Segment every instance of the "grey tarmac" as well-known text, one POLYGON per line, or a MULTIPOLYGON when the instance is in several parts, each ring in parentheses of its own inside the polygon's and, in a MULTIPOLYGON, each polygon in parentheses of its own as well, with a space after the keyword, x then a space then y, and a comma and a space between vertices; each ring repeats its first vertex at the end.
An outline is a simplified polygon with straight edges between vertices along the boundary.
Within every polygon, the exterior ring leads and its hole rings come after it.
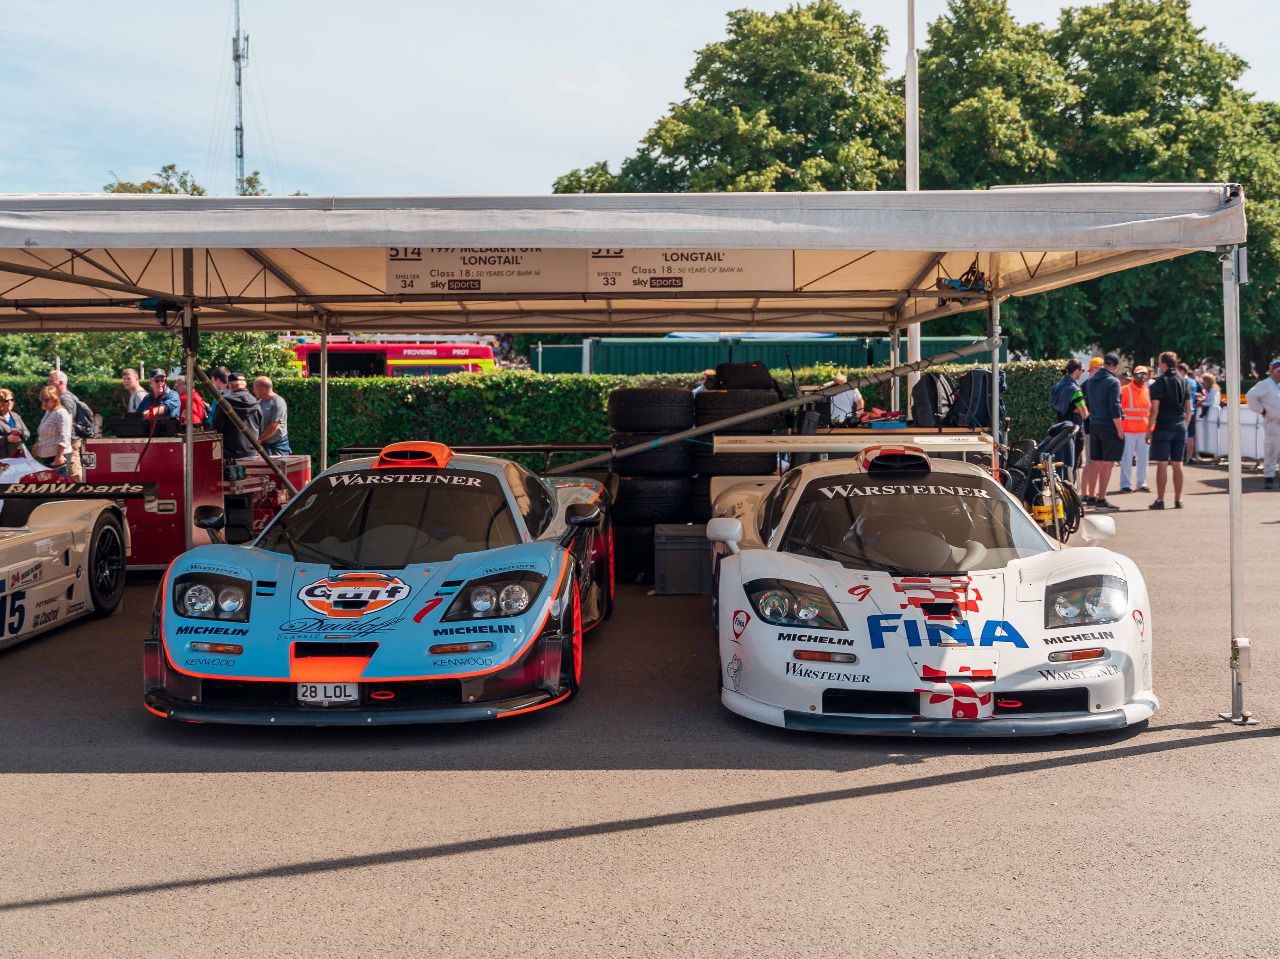
POLYGON ((370 729, 263 729, 169 724, 144 713, 139 699, 141 647, 155 580, 130 583, 123 612, 108 621, 80 622, 0 656, 0 956, 396 956, 1001 957, 1275 957, 1280 831, 1280 701, 1274 620, 1280 492, 1264 493, 1256 473, 1246 478, 1247 621, 1257 648, 1249 701, 1262 723, 1245 731, 1215 720, 1229 701, 1225 473, 1192 468, 1183 511, 1148 512, 1146 494, 1119 497, 1117 548, 1137 558, 1152 589, 1156 687, 1164 707, 1146 730, 1039 741, 904 741, 787 733, 736 718, 720 707, 713 690, 715 652, 706 597, 649 597, 641 586, 622 589, 615 618, 588 637, 583 693, 567 707, 485 725, 370 729))

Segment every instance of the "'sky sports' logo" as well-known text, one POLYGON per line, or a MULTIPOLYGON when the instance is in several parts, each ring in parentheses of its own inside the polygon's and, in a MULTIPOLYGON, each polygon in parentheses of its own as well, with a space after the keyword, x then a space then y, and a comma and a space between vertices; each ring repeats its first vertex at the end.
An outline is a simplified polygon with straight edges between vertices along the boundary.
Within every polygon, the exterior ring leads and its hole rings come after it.
POLYGON ((411 588, 398 578, 375 572, 352 572, 331 576, 303 587, 297 594, 307 607, 325 617, 340 618, 356 618, 384 610, 409 596, 411 588))

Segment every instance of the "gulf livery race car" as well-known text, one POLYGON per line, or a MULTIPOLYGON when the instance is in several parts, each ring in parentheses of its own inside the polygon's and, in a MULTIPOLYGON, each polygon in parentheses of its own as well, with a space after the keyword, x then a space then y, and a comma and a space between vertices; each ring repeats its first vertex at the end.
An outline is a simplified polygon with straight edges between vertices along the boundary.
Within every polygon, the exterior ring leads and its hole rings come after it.
MULTIPOLYGON (((1072 733, 1124 727, 1148 719, 1159 706, 1152 689, 1152 623, 1145 581, 1131 559, 1099 547, 1062 548, 1040 530, 1017 501, 977 465, 928 457, 919 448, 871 447, 855 457, 797 466, 775 481, 737 485, 717 495, 707 536, 716 544, 716 598, 723 704, 738 715, 790 729, 852 733, 992 736, 1072 733)), ((1115 531, 1108 518, 1086 518, 1086 533, 1096 538, 1115 531)))
POLYGON ((0 648, 11 646, 85 615, 106 616, 115 612, 123 597, 129 541, 123 510, 107 498, 143 494, 143 484, 80 484, 67 482, 32 458, 0 459, 0 648))
MULTIPOLYGON (((582 635, 609 616, 613 599, 613 553, 606 492, 593 479, 544 481, 511 460, 458 454, 437 443, 415 442, 388 445, 379 456, 342 463, 321 474, 293 499, 253 543, 237 546, 219 543, 192 549, 172 562, 158 591, 151 635, 144 647, 144 706, 155 715, 186 721, 294 725, 454 722, 514 716, 561 703, 575 695, 582 675, 582 635)), ((224 518, 213 509, 196 522, 216 530, 224 518)))

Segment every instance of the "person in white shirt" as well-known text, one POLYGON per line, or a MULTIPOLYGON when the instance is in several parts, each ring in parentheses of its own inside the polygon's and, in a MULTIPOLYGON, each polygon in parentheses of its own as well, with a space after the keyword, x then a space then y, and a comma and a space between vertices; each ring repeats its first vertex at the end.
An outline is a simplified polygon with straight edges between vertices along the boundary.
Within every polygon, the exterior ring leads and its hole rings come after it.
MULTIPOLYGON (((855 388, 837 394, 831 397, 831 412, 830 416, 832 425, 854 425, 865 408, 865 402, 859 390, 855 388)), ((848 383, 847 376, 839 373, 834 379, 835 384, 843 385, 848 383)))
POLYGON ((1271 359, 1269 367, 1269 376, 1250 389, 1246 395, 1248 408, 1264 418, 1264 453, 1263 462, 1264 488, 1270 489, 1274 488, 1277 465, 1280 460, 1280 358, 1271 359))
POLYGON ((141 386, 138 371, 131 368, 122 370, 121 377, 122 386, 126 394, 126 412, 131 413, 138 412, 140 405, 148 395, 148 391, 141 386))

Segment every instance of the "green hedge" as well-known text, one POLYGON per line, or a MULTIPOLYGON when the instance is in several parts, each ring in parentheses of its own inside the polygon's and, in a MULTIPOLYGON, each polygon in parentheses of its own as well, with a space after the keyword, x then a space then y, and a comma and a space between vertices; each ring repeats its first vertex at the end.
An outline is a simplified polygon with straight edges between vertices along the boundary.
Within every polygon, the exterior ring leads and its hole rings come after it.
MULTIPOLYGON (((336 378, 330 381, 329 447, 332 455, 345 444, 380 445, 401 439, 431 439, 451 444, 567 442, 603 442, 608 438, 607 399, 612 389, 635 386, 692 388, 700 380, 698 374, 666 374, 643 376, 564 374, 539 374, 521 371, 503 371, 487 374, 461 374, 435 378, 336 378)), ((1039 438, 1051 423, 1047 396, 1063 365, 1061 361, 1005 363, 1008 379, 1007 405, 1015 438, 1039 438)), ((316 378, 278 380, 275 388, 289 401, 291 445, 294 451, 315 454, 319 446, 319 384, 316 378)), ((80 377, 71 382, 71 389, 104 417, 124 412, 124 395, 117 379, 80 377)), ((36 396, 43 380, 12 378, 0 384, 16 391, 19 410, 33 430, 40 419, 36 396)), ((828 382, 836 372, 834 367, 812 367, 796 371, 801 386, 828 382)), ((863 389, 868 406, 887 408, 887 384, 863 389)), ((973 364, 940 368, 956 377, 973 364)), ((790 393, 790 372, 774 371, 790 393)), ((879 370, 844 370, 851 379, 879 370)))

